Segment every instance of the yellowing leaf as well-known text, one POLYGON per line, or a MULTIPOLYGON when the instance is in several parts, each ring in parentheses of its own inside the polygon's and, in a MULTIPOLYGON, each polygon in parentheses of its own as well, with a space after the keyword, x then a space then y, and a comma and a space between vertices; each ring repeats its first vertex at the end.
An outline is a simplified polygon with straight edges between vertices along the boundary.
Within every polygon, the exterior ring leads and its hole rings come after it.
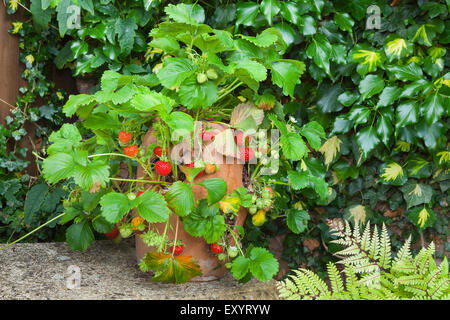
POLYGON ((306 171, 308 169, 306 165, 306 164, 302 158, 301 162, 300 167, 302 171, 306 171))
POLYGON ((340 150, 340 146, 342 142, 337 136, 333 136, 324 143, 319 150, 324 156, 325 160, 325 163, 328 167, 332 161, 333 161, 336 156, 336 155, 340 150))
POLYGON ((428 210, 427 212, 426 208, 423 208, 420 212, 419 214, 418 225, 422 228, 425 224, 428 219, 429 215, 428 210))
POLYGON ((397 142, 397 146, 394 150, 398 151, 399 150, 403 152, 408 152, 410 150, 411 144, 403 141, 399 141, 397 142))
POLYGON ((386 52, 391 55, 396 55, 394 56, 400 57, 402 54, 404 52, 402 51, 407 49, 406 41, 404 39, 400 38, 398 38, 387 43, 386 52))
POLYGON ((33 56, 33 55, 30 54, 26 56, 25 59, 28 63, 33 64, 33 63, 35 60, 33 56))
POLYGON ((240 197, 236 196, 233 197, 227 196, 224 200, 220 201, 219 202, 220 209, 225 213, 237 213, 240 208, 241 204, 241 202, 240 197))
POLYGON ((414 166, 411 170, 411 174, 415 175, 416 174, 426 165, 429 163, 429 162, 423 159, 419 158, 418 159, 414 159, 410 161, 416 164, 414 166))
POLYGON ((419 184, 416 184, 415 188, 408 194, 411 195, 413 194, 419 197, 423 196, 422 195, 422 189, 419 184))
POLYGON ((403 176, 403 171, 402 167, 398 164, 394 162, 391 162, 385 169, 384 167, 384 172, 381 176, 384 180, 385 181, 393 180, 393 181, 399 176, 403 176))
POLYGON ((23 27, 23 23, 21 22, 12 22, 13 29, 12 33, 15 34, 19 32, 22 28, 23 27))
POLYGON ((376 69, 376 67, 382 63, 382 57, 380 53, 378 52, 366 50, 359 50, 352 55, 353 59, 360 63, 364 65, 368 65, 368 71, 370 72, 376 69))
POLYGON ((16 11, 20 2, 20 0, 10 0, 9 3, 9 8, 15 11, 16 11))
POLYGON ((366 210, 364 206, 362 205, 358 205, 349 209, 349 211, 355 222, 356 223, 364 223, 366 219, 366 210))
POLYGON ((439 156, 440 157, 439 164, 446 162, 450 162, 450 152, 448 151, 442 151, 438 153, 437 152, 437 156, 439 156))
POLYGON ((426 45, 431 46, 431 44, 428 38, 426 31, 425 24, 424 24, 420 27, 419 27, 414 36, 412 40, 412 41, 416 41, 417 38, 421 37, 426 45))

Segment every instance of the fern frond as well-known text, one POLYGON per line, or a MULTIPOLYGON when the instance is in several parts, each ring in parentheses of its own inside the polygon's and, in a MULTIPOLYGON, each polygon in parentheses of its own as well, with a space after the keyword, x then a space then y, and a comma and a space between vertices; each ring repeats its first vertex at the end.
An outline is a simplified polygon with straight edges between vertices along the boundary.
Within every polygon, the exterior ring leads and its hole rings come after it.
POLYGON ((344 291, 343 282, 340 274, 337 268, 334 264, 330 262, 330 263, 327 264, 327 268, 329 279, 331 284, 332 290, 334 294, 343 292, 344 291))
POLYGON ((385 269, 389 268, 391 261, 391 246, 389 236, 385 225, 383 222, 382 229, 380 243, 380 250, 378 258, 380 266, 385 269))
POLYGON ((442 279, 439 281, 433 286, 428 290, 428 295, 429 295, 431 299, 438 299, 444 294, 448 291, 449 287, 449 280, 447 279, 442 279))
POLYGON ((447 258, 445 255, 444 258, 440 266, 439 265, 440 273, 440 277, 441 279, 446 278, 448 278, 448 272, 449 270, 447 258))
POLYGON ((381 273, 378 269, 378 272, 372 272, 369 274, 361 278, 360 281, 363 284, 369 287, 379 286, 380 282, 379 280, 381 276, 381 273))
POLYGON ((318 290, 318 294, 321 295, 325 295, 329 294, 329 290, 327 285, 320 277, 310 270, 305 270, 307 269, 303 270, 303 271, 305 275, 309 280, 311 284, 314 284, 314 287, 318 290))
POLYGON ((415 274, 413 275, 403 276, 396 278, 395 282, 396 284, 407 285, 419 285, 423 279, 422 278, 420 275, 415 274))
POLYGON ((371 239, 370 244, 369 258, 376 259, 377 255, 378 257, 379 247, 379 239, 377 226, 375 224, 374 229, 371 239))
POLYGON ((406 259, 408 260, 412 260, 411 252, 410 251, 411 237, 410 235, 399 251, 395 259, 394 260, 396 263, 402 261, 406 259))
POLYGON ((368 222, 361 238, 360 246, 362 250, 366 251, 369 249, 370 243, 370 236, 371 232, 370 230, 370 226, 369 222, 368 222))

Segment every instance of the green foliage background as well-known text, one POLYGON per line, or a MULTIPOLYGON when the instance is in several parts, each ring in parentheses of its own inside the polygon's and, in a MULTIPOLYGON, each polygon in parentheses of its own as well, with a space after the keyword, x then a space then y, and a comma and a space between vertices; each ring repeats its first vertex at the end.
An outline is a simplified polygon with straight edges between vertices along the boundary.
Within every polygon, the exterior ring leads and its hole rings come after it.
MULTIPOLYGON (((349 1, 300 0, 296 1, 263 0, 259 1, 198 1, 205 10, 206 23, 215 28, 252 36, 271 26, 278 29, 287 45, 285 58, 303 61, 307 69, 294 89, 294 98, 286 97, 277 86, 267 81, 259 90, 261 94, 268 88, 282 102, 277 115, 294 120, 299 126, 314 120, 324 127, 329 139, 336 137, 342 142, 329 149, 337 152, 324 169, 321 161, 326 152, 316 152, 305 164, 311 175, 325 178, 333 190, 326 201, 320 200, 311 188, 304 188, 300 167, 292 168, 297 174, 282 170, 273 178, 281 182, 289 182, 293 188, 278 186, 275 191, 280 195, 272 214, 287 218, 271 220, 258 229, 247 222, 247 243, 268 245, 270 237, 285 234, 283 258, 294 268, 301 265, 324 270, 326 261, 333 259, 329 253, 338 250, 332 243, 325 220, 339 218, 380 224, 385 222, 392 236, 393 246, 399 248, 401 241, 411 235, 413 243, 436 241, 438 254, 449 250, 448 201, 450 181, 448 152, 450 74, 448 52, 450 21, 448 17, 450 1, 400 1, 392 6, 390 1, 353 0, 349 1), (381 29, 366 30, 367 8, 374 3, 381 9, 381 29), (309 211, 303 219, 295 219, 297 234, 287 225, 298 208, 309 211), (401 167, 401 173, 390 179, 384 175, 393 162, 401 167), (305 239, 319 246, 312 250, 305 245, 305 239), (423 208, 427 212, 425 224, 419 219, 423 208)), ((165 17, 163 8, 174 1, 145 1, 78 0, 81 10, 81 29, 67 29, 67 8, 72 4, 72 0, 50 1, 20 1, 31 13, 32 20, 23 21, 21 29, 9 31, 20 38, 21 60, 26 67, 23 77, 28 81, 16 103, 17 108, 0 128, 0 241, 4 242, 22 235, 61 210, 59 203, 66 197, 62 185, 47 190, 46 196, 35 201, 41 205, 32 212, 26 209, 26 201, 38 195, 39 188, 45 188, 39 178, 29 177, 23 173, 28 165, 22 159, 26 150, 17 148, 15 153, 7 152, 7 143, 16 144, 26 136, 25 123, 30 122, 40 124, 34 129, 46 148, 46 137, 64 123, 60 107, 66 102, 65 92, 55 89, 48 77, 49 65, 70 69, 74 77, 99 79, 104 70, 108 69, 127 74, 142 74, 151 72, 160 56, 148 46, 150 39, 148 32, 165 17)), ((64 226, 58 226, 59 230, 42 229, 32 240, 55 240, 64 230, 64 226)), ((15 1, 6 1, 8 13, 13 14, 22 7, 15 1)))

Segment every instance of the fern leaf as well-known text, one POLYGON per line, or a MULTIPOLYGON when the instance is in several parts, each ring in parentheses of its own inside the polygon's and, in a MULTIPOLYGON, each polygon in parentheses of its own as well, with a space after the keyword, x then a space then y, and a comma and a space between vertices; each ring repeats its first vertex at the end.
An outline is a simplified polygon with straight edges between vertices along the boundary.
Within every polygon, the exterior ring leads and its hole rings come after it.
POLYGON ((440 270, 440 277, 441 279, 446 278, 448 278, 448 263, 447 258, 445 255, 444 258, 439 268, 440 270))
POLYGON ((344 291, 343 282, 338 270, 336 266, 332 263, 328 263, 327 266, 328 275, 331 283, 332 291, 334 294, 343 292, 344 291))
POLYGON ((374 259, 377 257, 379 250, 379 239, 377 226, 375 224, 374 229, 374 230, 371 238, 369 256, 370 258, 374 259))
POLYGON ((447 279, 441 279, 441 280, 437 282, 434 286, 431 287, 429 291, 429 295, 431 299, 439 299, 445 292, 449 287, 449 280, 447 279))
POLYGON ((360 245, 362 250, 366 251, 369 249, 370 243, 370 235, 371 231, 370 230, 370 226, 369 222, 368 222, 361 238, 361 240, 360 245))
POLYGON ((409 285, 417 285, 421 283, 422 279, 423 278, 419 275, 415 274, 413 275, 403 276, 396 278, 395 282, 396 284, 409 285))
POLYGON ((379 286, 380 281, 379 280, 381 276, 381 273, 378 269, 378 272, 372 272, 369 274, 361 278, 360 281, 363 284, 369 287, 378 286, 379 286))
POLYGON ((382 228, 380 245, 379 260, 378 258, 381 267, 387 269, 389 268, 391 261, 391 246, 389 236, 385 225, 383 222, 382 228))
POLYGON ((329 290, 327 285, 320 277, 310 270, 303 270, 305 275, 310 281, 311 284, 314 284, 314 287, 318 290, 318 294, 321 295, 325 295, 329 294, 329 290))
POLYGON ((411 237, 410 235, 404 244, 399 251, 394 261, 397 262, 402 261, 408 259, 408 260, 412 260, 411 252, 410 251, 411 237))

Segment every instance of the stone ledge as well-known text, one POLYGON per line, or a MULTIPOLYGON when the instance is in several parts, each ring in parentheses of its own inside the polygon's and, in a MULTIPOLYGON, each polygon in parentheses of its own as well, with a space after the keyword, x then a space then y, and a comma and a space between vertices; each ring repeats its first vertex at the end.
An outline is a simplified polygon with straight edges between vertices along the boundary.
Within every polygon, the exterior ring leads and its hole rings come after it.
POLYGON ((274 280, 264 283, 259 282, 255 279, 245 284, 240 284, 229 274, 217 281, 176 285, 150 282, 151 276, 140 271, 135 260, 134 240, 130 240, 116 244, 111 241, 95 241, 85 253, 74 252, 64 243, 19 243, 0 251, 0 299, 36 299, 40 300, 105 299, 191 300, 235 300, 239 299, 252 300, 273 300, 278 298, 274 280), (81 287, 77 289, 68 289, 66 285, 67 271, 70 265, 78 266, 81 271, 81 287))

